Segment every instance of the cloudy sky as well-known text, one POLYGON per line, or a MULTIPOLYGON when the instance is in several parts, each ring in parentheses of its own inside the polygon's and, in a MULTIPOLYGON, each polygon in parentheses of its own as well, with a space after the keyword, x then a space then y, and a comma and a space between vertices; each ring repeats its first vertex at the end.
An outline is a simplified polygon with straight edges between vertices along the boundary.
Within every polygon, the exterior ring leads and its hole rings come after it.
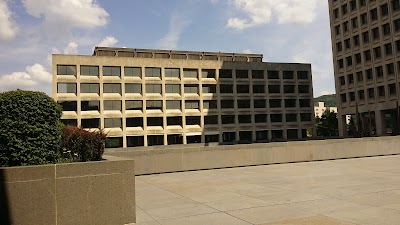
POLYGON ((108 46, 138 48, 157 48, 183 50, 257 53, 264 55, 264 61, 275 62, 298 62, 311 63, 313 71, 314 95, 318 96, 323 94, 334 93, 334 84, 328 9, 327 1, 315 0, 117 0, 0 0, 0 92, 17 88, 43 91, 51 95, 51 53, 92 55, 93 46, 108 46))

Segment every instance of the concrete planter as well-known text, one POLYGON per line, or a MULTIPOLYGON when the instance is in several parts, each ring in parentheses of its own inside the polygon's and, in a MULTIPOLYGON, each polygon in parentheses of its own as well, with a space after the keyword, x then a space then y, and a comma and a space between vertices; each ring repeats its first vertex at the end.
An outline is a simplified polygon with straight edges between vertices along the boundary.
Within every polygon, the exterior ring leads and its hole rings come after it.
POLYGON ((32 166, 0 168, 0 224, 9 225, 70 225, 89 225, 121 225, 135 222, 135 183, 134 164, 133 160, 110 161, 80 163, 58 164, 32 166))

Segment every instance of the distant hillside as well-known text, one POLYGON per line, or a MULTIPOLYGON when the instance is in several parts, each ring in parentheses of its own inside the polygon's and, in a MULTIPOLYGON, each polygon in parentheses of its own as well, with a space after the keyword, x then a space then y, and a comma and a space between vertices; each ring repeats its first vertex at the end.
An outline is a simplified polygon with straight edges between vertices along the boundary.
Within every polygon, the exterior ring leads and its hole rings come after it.
POLYGON ((316 98, 314 98, 314 102, 324 102, 326 107, 336 107, 336 95, 334 94, 330 94, 332 95, 326 95, 320 96, 316 98))

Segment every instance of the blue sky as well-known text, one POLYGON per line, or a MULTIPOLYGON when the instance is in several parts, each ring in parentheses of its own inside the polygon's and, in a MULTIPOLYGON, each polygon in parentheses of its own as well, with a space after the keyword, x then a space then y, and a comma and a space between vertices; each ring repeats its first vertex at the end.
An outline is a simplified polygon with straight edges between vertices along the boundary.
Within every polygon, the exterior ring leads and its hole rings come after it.
POLYGON ((94 46, 171 49, 184 50, 260 53, 264 55, 264 61, 275 62, 298 62, 311 63, 313 71, 314 95, 318 96, 323 94, 334 93, 334 84, 328 8, 327 1, 314 0, 141 0, 0 0, 0 72, 0 92, 18 88, 44 91, 51 95, 51 53, 91 55, 94 46))

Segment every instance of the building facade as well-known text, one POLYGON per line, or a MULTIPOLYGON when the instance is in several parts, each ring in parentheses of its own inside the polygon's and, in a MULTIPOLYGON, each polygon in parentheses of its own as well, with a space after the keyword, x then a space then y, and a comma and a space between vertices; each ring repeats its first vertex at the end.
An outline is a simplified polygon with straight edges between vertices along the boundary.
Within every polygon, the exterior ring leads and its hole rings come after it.
POLYGON ((262 55, 210 52, 177 51, 96 47, 93 56, 63 55, 53 55, 53 98, 63 106, 62 120, 65 124, 78 125, 90 129, 104 128, 109 137, 106 147, 127 147, 161 145, 218 142, 250 142, 305 138, 307 134, 306 129, 313 128, 315 122, 313 105, 311 64, 271 63, 262 62, 262 55))
POLYGON ((334 111, 333 112, 337 113, 337 107, 326 107, 324 102, 314 102, 314 109, 315 117, 321 117, 326 110, 329 110, 330 112, 334 111))
POLYGON ((399 91, 400 59, 400 0, 329 0, 329 7, 332 43, 334 69, 340 136, 347 136, 346 115, 356 115, 359 134, 364 136, 392 134, 394 132, 399 133, 398 125, 399 91))

